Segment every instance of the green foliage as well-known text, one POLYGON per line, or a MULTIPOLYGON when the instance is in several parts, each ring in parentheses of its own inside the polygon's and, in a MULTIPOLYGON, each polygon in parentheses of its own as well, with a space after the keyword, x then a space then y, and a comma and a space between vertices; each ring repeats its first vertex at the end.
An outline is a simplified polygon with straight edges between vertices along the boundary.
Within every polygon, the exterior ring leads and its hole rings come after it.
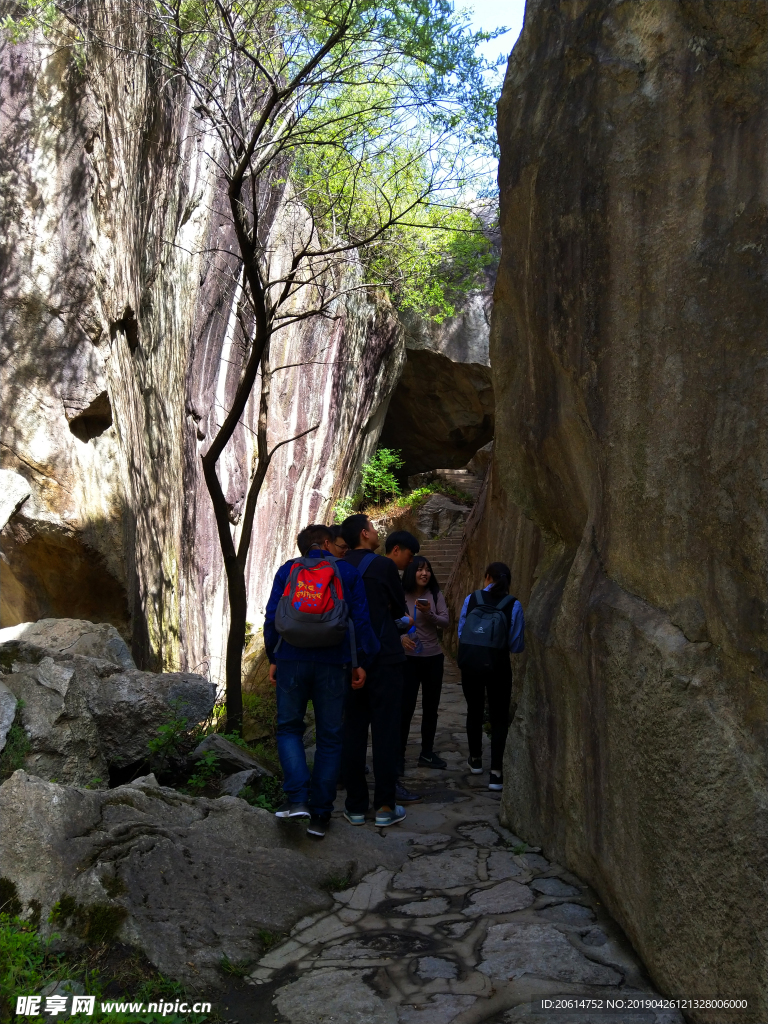
POLYGON ((514 845, 512 853, 516 855, 520 855, 524 854, 527 850, 527 844, 525 843, 514 845))
POLYGON ((127 915, 126 909, 120 906, 96 903, 89 905, 79 904, 69 894, 64 894, 53 907, 49 916, 49 922, 66 928, 88 943, 94 944, 113 941, 127 915))
POLYGON ((333 874, 329 876, 320 883, 319 888, 329 893, 341 892, 348 888, 352 880, 353 874, 351 866, 345 874, 333 874))
POLYGON ((386 448, 379 448, 362 466, 362 489, 367 498, 375 497, 378 504, 382 492, 389 494, 393 498, 400 494, 400 485, 394 473, 395 469, 401 468, 404 464, 399 451, 386 448))
POLYGON ((262 949, 265 954, 283 939, 283 934, 272 932, 266 929, 261 929, 256 933, 262 949))
POLYGON ((244 648, 246 648, 252 640, 255 632, 254 625, 252 622, 246 621, 245 635, 244 640, 244 648))
POLYGON ((264 809, 274 814, 286 798, 282 786, 282 781, 276 778, 264 777, 261 781, 258 793, 250 786, 244 787, 238 795, 252 806, 264 809))
POLYGON ((194 796, 199 794, 216 776, 220 774, 219 759, 216 753, 212 751, 205 751, 197 761, 195 771, 188 779, 185 787, 190 794, 194 796))
POLYGON ((7 735, 5 746, 0 754, 0 782, 10 777, 15 771, 24 767, 26 757, 30 751, 31 747, 30 740, 21 722, 21 712, 24 705, 23 699, 17 701, 15 719, 7 735))
POLYGON ((357 503, 353 495, 339 500, 333 507, 333 519, 334 523, 339 524, 351 515, 355 514, 357 503))
POLYGON ((83 954, 69 954, 53 951, 60 936, 54 934, 49 939, 41 938, 34 923, 9 914, 0 914, 0 1024, 11 1024, 17 996, 37 993, 50 982, 68 979, 82 983, 87 994, 96 996, 95 1012, 88 1020, 110 1024, 135 1024, 136 1020, 150 1024, 158 1024, 162 1021, 173 1024, 201 1024, 206 1018, 202 1015, 181 1016, 144 1013, 139 1018, 135 1014, 101 1011, 101 1000, 141 1002, 175 1001, 189 998, 180 984, 157 974, 150 977, 123 977, 127 991, 116 999, 114 992, 115 979, 113 969, 104 976, 90 965, 92 950, 86 949, 83 954), (108 985, 112 994, 104 996, 108 985))
POLYGON ((243 978, 247 976, 250 971, 251 965, 251 961, 246 960, 242 961, 230 961, 226 954, 222 958, 220 964, 221 969, 224 974, 234 977, 243 978))

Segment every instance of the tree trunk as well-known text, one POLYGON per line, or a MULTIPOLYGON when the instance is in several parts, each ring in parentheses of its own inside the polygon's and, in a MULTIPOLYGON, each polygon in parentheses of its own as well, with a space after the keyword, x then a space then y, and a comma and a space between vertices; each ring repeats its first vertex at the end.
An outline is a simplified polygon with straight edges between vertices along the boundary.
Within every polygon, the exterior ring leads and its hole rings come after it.
POLYGON ((242 730, 243 709, 241 680, 242 676, 242 659, 245 641, 247 606, 247 595, 245 575, 236 557, 229 557, 226 561, 230 615, 230 621, 226 652, 226 710, 227 732, 240 734, 242 730))

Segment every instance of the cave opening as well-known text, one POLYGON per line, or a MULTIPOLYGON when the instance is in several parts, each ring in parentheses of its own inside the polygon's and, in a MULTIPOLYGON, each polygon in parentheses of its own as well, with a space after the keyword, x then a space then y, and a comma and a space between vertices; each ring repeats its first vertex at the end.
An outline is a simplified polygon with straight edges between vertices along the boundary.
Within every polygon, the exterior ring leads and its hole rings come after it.
POLYGON ((69 426, 72 434, 84 443, 104 433, 113 423, 112 407, 107 392, 103 391, 81 412, 69 421, 69 426))

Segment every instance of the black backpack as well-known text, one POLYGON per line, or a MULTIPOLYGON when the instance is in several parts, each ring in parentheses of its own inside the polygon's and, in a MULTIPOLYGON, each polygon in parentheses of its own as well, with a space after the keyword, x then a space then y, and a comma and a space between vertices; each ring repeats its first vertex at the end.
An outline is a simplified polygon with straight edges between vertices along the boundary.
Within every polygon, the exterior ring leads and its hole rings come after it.
POLYGON ((474 593, 476 604, 469 611, 466 618, 459 643, 457 662, 459 668, 463 670, 489 670, 497 666, 504 652, 508 650, 508 637, 511 620, 504 610, 514 605, 516 598, 511 595, 506 595, 496 604, 486 603, 484 592, 479 590, 474 593))

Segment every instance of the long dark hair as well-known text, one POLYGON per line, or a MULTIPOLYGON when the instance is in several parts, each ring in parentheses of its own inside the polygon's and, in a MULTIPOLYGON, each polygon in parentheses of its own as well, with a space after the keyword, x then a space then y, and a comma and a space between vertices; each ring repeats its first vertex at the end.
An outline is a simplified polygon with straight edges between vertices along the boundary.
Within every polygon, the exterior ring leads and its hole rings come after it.
POLYGON ((497 562, 492 562, 487 567, 485 571, 485 576, 493 580, 493 585, 488 592, 491 596, 497 596, 502 597, 509 593, 511 582, 511 570, 505 563, 497 562))
POLYGON ((427 587, 435 599, 440 591, 440 588, 429 560, 425 557, 420 555, 416 555, 413 560, 406 568, 403 574, 402 581, 403 589, 406 594, 413 594, 416 592, 418 585, 416 578, 416 573, 418 569, 425 565, 430 571, 431 575, 427 587))

